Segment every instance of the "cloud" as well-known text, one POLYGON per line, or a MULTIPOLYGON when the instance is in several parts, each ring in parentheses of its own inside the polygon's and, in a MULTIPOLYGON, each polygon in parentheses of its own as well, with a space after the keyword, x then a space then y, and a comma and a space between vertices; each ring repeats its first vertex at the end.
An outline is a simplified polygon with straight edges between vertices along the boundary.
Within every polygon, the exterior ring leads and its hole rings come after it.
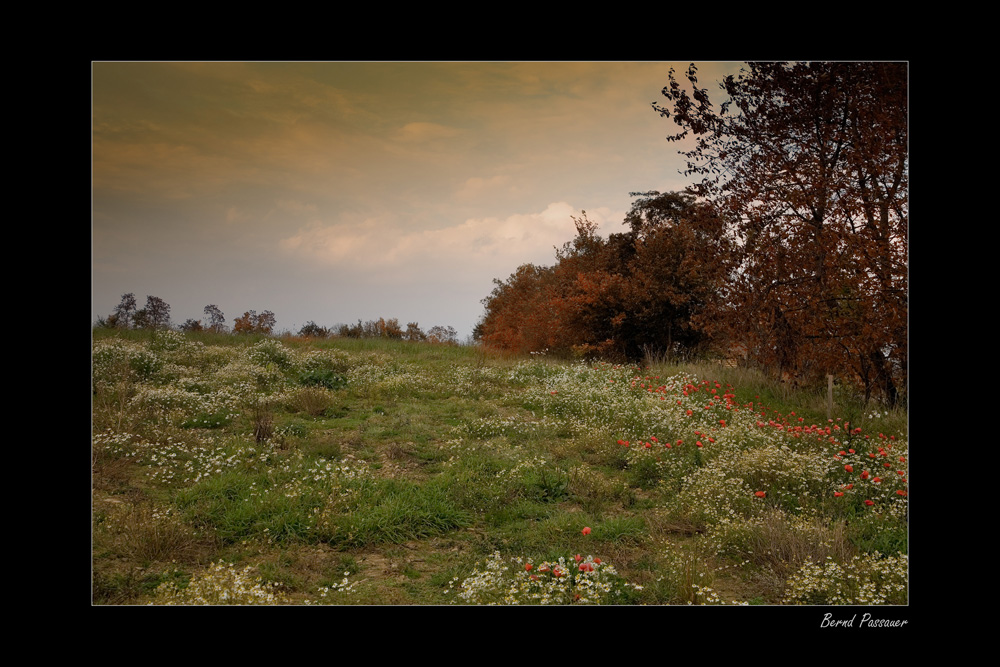
MULTIPOLYGON (((554 247, 560 247, 575 236, 574 216, 579 217, 582 213, 566 202, 553 202, 540 212, 509 215, 505 218, 471 218, 458 225, 438 229, 389 232, 383 221, 372 218, 357 224, 326 224, 314 221, 280 242, 281 250, 297 259, 337 268, 364 271, 376 271, 383 275, 414 275, 431 276, 459 271, 466 275, 488 275, 503 278, 523 263, 550 265, 555 262, 554 247)), ((603 210, 592 213, 587 216, 601 226, 600 230, 613 229, 620 223, 614 222, 610 211, 603 210)))

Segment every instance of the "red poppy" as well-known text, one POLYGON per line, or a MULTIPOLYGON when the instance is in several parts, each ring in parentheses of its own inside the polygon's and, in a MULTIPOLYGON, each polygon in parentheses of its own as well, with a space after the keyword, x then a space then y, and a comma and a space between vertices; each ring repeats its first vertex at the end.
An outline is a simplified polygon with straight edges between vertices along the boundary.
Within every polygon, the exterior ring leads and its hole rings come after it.
POLYGON ((853 466, 849 464, 847 466, 846 464, 844 468, 848 473, 852 473, 853 471, 853 466))
POLYGON ((901 496, 907 496, 907 492, 904 490, 897 490, 896 493, 901 496))
POLYGON ((766 492, 762 491, 757 491, 756 493, 755 491, 755 496, 760 498, 764 498, 766 496, 766 492))
POLYGON ((582 560, 582 556, 578 554, 577 553, 574 557, 574 558, 576 562, 580 562, 582 560))
POLYGON ((840 497, 844 495, 843 492, 837 491, 835 491, 834 494, 835 497, 840 497))
POLYGON ((873 500, 867 499, 866 498, 865 503, 868 506, 873 506, 874 504, 873 500))
POLYGON ((589 527, 584 527, 581 532, 582 532, 583 535, 589 535, 591 532, 591 528, 589 527))
POLYGON ((868 471, 866 470, 861 473, 860 478, 863 480, 867 480, 870 476, 868 471))
POLYGON ((531 570, 533 566, 531 563, 527 563, 525 566, 525 571, 529 571, 531 570))
POLYGON ((702 442, 698 441, 696 443, 697 447, 703 447, 703 446, 702 442))

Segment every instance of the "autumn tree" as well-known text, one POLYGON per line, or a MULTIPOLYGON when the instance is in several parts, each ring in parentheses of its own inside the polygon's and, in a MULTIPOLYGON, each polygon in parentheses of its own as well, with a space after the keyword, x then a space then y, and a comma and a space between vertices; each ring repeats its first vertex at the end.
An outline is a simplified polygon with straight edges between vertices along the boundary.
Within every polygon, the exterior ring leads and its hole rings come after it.
POLYGON ((180 330, 187 332, 199 332, 205 330, 200 320, 195 320, 192 318, 188 318, 185 322, 180 325, 180 330))
POLYGON ((696 203, 692 195, 652 192, 632 193, 637 199, 624 222, 630 230, 604 239, 597 234, 597 225, 585 216, 575 217, 576 237, 556 250, 556 264, 551 267, 522 266, 505 282, 497 280, 493 293, 484 302, 488 313, 476 327, 475 335, 484 345, 523 352, 546 350, 556 354, 637 360, 650 351, 670 355, 691 355, 702 349, 709 338, 706 313, 721 292, 731 272, 731 246, 725 234, 723 220, 708 203, 696 203))
POLYGON ((724 300, 732 276, 734 244, 726 232, 726 221, 713 206, 685 193, 652 191, 632 194, 636 199, 624 222, 632 229, 627 238, 634 239, 634 248, 625 273, 626 280, 623 295, 626 315, 620 335, 628 357, 636 357, 640 351, 650 351, 670 357, 697 355, 705 350, 714 337, 722 338, 714 318, 724 300))
POLYGON ((214 304, 206 305, 203 311, 206 317, 206 329, 220 334, 226 330, 225 317, 222 311, 214 304))
POLYGON ((407 324, 407 328, 403 335, 403 339, 411 342, 424 341, 427 339, 427 335, 422 331, 417 322, 411 322, 407 324))
POLYGON ((270 311, 264 311, 258 315, 255 310, 245 311, 243 316, 234 320, 233 332, 236 333, 271 335, 276 322, 275 315, 270 311))
POLYGON ((737 75, 727 76, 719 87, 728 99, 715 108, 706 89, 700 88, 694 64, 685 75, 691 92, 671 70, 663 93, 668 103, 652 106, 681 129, 667 140, 685 143, 686 174, 698 177, 690 192, 718 206, 740 248, 740 261, 728 298, 728 321, 754 356, 762 363, 798 372, 838 372, 861 381, 867 397, 878 390, 889 404, 895 403, 906 380, 907 334, 907 242, 908 208, 907 68, 906 63, 751 63, 737 75))
POLYGON ((556 271, 550 267, 540 267, 533 264, 523 264, 505 280, 494 279, 495 286, 492 292, 483 302, 486 308, 486 313, 479 327, 480 339, 486 346, 498 349, 522 352, 540 351, 550 347, 554 321, 548 308, 550 289, 556 271))
POLYGON ((437 325, 428 330, 426 338, 429 342, 436 343, 440 343, 457 344, 457 331, 451 325, 437 325))

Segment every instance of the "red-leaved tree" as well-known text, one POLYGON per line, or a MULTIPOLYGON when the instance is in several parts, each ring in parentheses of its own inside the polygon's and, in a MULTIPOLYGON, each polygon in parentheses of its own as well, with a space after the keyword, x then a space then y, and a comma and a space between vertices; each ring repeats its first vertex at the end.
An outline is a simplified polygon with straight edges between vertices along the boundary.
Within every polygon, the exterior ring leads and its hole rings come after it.
POLYGON ((861 382, 867 398, 877 392, 892 405, 905 387, 907 362, 908 182, 907 64, 890 62, 806 62, 794 63, 748 63, 749 69, 728 77, 719 85, 727 100, 714 107, 706 90, 699 87, 695 65, 685 73, 689 86, 682 85, 672 69, 663 92, 668 104, 653 107, 678 125, 679 131, 667 140, 686 142, 687 174, 699 178, 690 191, 719 208, 740 248, 740 264, 732 280, 726 313, 728 325, 755 358, 770 367, 801 373, 835 373, 861 382))

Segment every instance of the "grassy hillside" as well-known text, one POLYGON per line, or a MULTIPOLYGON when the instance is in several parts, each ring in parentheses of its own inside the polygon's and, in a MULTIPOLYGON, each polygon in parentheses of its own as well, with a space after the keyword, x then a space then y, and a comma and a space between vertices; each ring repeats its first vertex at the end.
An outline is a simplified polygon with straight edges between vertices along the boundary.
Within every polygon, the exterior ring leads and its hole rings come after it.
POLYGON ((93 345, 93 600, 95 604, 477 604, 481 603, 724 604, 898 604, 907 602, 907 446, 905 413, 863 408, 851 395, 837 393, 837 414, 828 422, 823 396, 788 393, 749 370, 718 365, 641 367, 558 362, 542 357, 505 359, 474 348, 401 342, 341 339, 314 342, 245 337, 95 330, 93 345))

